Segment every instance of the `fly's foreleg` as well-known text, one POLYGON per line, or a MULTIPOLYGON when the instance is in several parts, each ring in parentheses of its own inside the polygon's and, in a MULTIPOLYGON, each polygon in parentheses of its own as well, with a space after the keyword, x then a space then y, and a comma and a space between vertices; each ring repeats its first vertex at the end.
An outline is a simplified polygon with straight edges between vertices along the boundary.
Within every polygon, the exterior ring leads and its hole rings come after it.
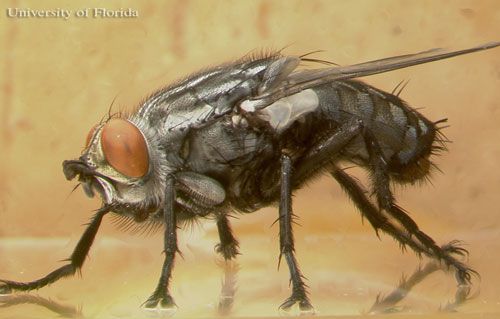
POLYGON ((6 294, 16 290, 19 291, 27 291, 41 288, 52 283, 53 283, 62 278, 74 275, 76 271, 81 269, 95 238, 104 215, 110 211, 109 207, 105 206, 97 211, 76 246, 70 258, 68 258, 69 263, 57 269, 46 276, 37 280, 30 282, 18 282, 6 280, 0 280, 0 294, 6 294))
POLYGON ((171 309, 176 306, 174 301, 169 291, 169 284, 174 264, 175 256, 178 251, 176 230, 177 232, 176 216, 174 210, 175 193, 174 188, 174 178, 168 175, 166 183, 165 196, 163 210, 165 227, 164 238, 164 249, 165 257, 158 285, 153 293, 143 305, 146 309, 151 308, 155 308, 159 303, 162 308, 171 309))
POLYGON ((290 279, 292 286, 292 294, 279 308, 287 310, 298 302, 300 311, 312 311, 313 308, 308 297, 307 286, 304 281, 305 279, 300 270, 294 254, 294 240, 292 226, 292 217, 293 219, 291 193, 292 187, 291 183, 292 167, 291 159, 288 155, 282 154, 281 159, 281 174, 280 183, 281 187, 280 196, 279 214, 280 240, 280 262, 283 255, 284 256, 288 266, 291 278, 290 279))
POLYGON ((400 223, 408 234, 415 237, 425 249, 425 254, 430 257, 444 262, 447 266, 452 267, 456 270, 456 276, 459 286, 466 286, 470 285, 471 278, 471 274, 478 274, 449 253, 438 246, 432 238, 420 230, 418 226, 408 214, 400 207, 396 204, 390 188, 390 181, 386 162, 382 154, 380 147, 369 131, 365 130, 364 136, 366 145, 371 161, 371 166, 374 192, 376 195, 379 206, 400 223))

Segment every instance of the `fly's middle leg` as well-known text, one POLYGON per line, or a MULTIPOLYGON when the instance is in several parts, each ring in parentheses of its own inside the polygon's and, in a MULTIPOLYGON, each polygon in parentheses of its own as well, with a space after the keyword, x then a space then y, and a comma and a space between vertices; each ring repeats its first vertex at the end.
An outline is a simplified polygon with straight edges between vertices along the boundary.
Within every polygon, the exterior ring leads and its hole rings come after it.
POLYGON ((292 286, 292 295, 279 307, 284 310, 289 310, 294 304, 298 303, 301 312, 312 312, 313 308, 308 297, 307 286, 304 281, 305 278, 301 272, 294 254, 294 240, 292 226, 292 220, 293 216, 292 209, 292 200, 291 193, 292 187, 291 182, 292 167, 291 158, 287 155, 283 154, 281 157, 280 199, 279 212, 280 255, 279 260, 284 256, 288 266, 290 274, 290 279, 292 286))
POLYGON ((293 220, 291 192, 293 187, 301 184, 308 176, 335 159, 339 153, 353 138, 359 134, 362 127, 362 122, 358 119, 353 119, 340 127, 331 135, 315 144, 299 159, 292 166, 292 161, 290 157, 283 152, 281 157, 279 223, 280 227, 280 261, 283 256, 287 263, 291 276, 292 294, 279 308, 287 310, 297 303, 299 304, 299 309, 304 312, 312 312, 313 308, 308 297, 307 288, 303 277, 294 254, 294 241, 292 229, 292 224, 293 220))

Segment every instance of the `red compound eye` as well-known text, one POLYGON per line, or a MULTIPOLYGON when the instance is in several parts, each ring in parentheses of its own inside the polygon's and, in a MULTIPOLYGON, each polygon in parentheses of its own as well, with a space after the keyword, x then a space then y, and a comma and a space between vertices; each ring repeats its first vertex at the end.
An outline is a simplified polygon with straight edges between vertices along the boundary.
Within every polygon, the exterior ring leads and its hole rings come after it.
POLYGON ((148 152, 145 140, 142 134, 138 128, 130 122, 123 119, 113 119, 104 125, 101 136, 101 140, 102 150, 107 161, 113 168, 123 175, 136 178, 144 176, 148 172, 149 166, 149 159, 148 152))

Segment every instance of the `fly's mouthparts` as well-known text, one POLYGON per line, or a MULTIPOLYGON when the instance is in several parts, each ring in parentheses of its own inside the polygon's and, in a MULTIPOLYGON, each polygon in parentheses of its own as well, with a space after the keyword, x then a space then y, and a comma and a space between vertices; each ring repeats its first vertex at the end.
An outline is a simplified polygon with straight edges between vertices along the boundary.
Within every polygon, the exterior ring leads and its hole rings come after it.
POLYGON ((64 160, 62 166, 63 164, 63 172, 67 180, 71 180, 73 179, 79 174, 93 175, 95 174, 83 161, 79 160, 64 160))

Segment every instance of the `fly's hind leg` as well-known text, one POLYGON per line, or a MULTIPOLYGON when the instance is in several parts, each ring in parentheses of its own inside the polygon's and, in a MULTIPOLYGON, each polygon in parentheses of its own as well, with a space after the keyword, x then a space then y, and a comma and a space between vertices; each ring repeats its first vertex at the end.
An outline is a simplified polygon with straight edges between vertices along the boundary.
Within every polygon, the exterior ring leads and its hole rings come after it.
MULTIPOLYGON (((373 184, 373 190, 376 195, 379 207, 399 222, 406 232, 417 239, 425 249, 425 254, 431 258, 444 262, 446 266, 450 267, 454 269, 459 288, 463 286, 470 286, 471 280, 471 276, 478 273, 473 270, 436 244, 432 238, 419 229, 418 225, 413 220, 401 207, 396 204, 392 193, 390 189, 390 181, 386 163, 379 145, 369 132, 365 130, 365 141, 370 157, 371 161, 373 184)), ((463 248, 459 248, 462 252, 467 253, 463 248)))
MULTIPOLYGON (((363 187, 352 177, 343 170, 339 168, 335 168, 331 173, 351 199, 364 217, 368 220, 377 233, 381 230, 399 242, 402 247, 409 247, 419 255, 425 255, 432 258, 435 258, 431 251, 414 236, 401 228, 388 218, 369 200, 363 187)), ((443 270, 447 270, 447 266, 437 260, 424 267, 423 272, 416 273, 414 280, 410 280, 405 283, 401 289, 397 289, 385 298, 378 300, 372 308, 378 311, 381 309, 393 309, 394 305, 403 299, 412 288, 415 285, 431 273, 439 269, 443 270)), ((467 254, 466 250, 460 247, 456 241, 453 241, 439 249, 450 258, 456 259, 453 255, 463 257, 467 254)), ((459 285, 455 297, 455 301, 447 306, 448 309, 455 308, 467 300, 469 289, 469 285, 459 285)))

